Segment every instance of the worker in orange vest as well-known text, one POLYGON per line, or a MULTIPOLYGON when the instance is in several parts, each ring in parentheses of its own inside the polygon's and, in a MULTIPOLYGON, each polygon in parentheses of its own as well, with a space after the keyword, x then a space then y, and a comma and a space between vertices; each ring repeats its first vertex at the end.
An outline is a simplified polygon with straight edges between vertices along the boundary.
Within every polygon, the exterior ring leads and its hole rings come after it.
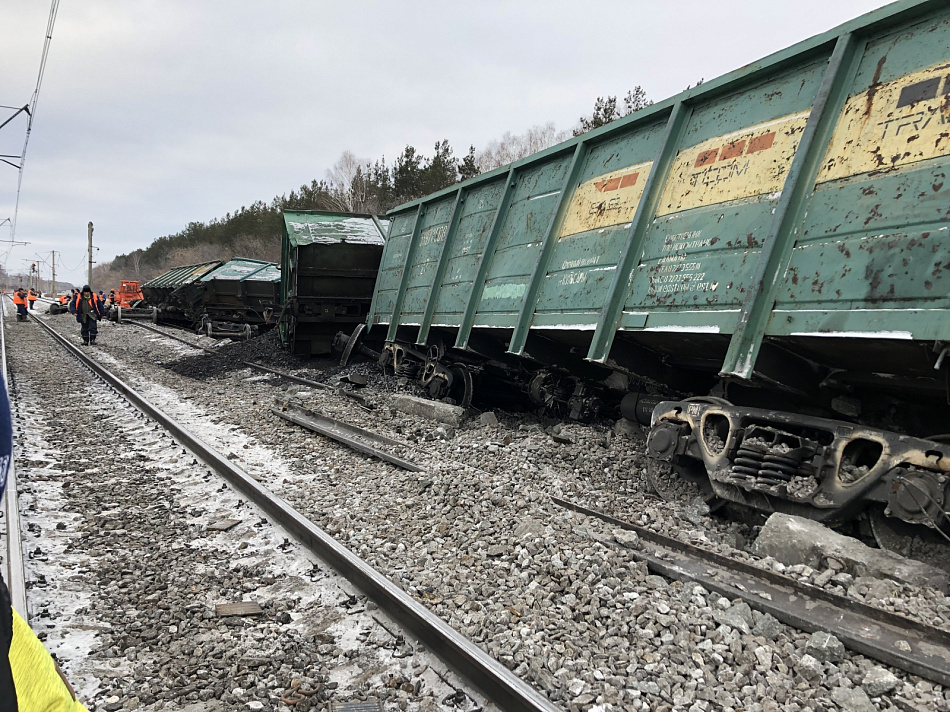
POLYGON ((76 319, 81 325, 81 336, 83 345, 94 345, 97 337, 98 327, 98 322, 103 316, 102 304, 95 293, 86 284, 77 298, 75 308, 76 319))
POLYGON ((13 301, 17 308, 17 321, 26 321, 28 316, 27 309, 26 291, 20 286, 14 293, 13 297, 13 301))
POLYGON ((35 289, 31 288, 28 293, 29 307, 30 310, 34 310, 34 305, 38 295, 35 289))

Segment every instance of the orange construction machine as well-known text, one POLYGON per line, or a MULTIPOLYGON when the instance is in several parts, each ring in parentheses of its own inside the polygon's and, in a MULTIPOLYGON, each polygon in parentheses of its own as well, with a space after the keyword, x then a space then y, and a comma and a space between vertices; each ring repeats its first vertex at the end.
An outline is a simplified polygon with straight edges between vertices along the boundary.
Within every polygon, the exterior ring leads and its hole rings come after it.
POLYGON ((116 303, 123 308, 130 308, 139 304, 144 298, 138 281, 128 281, 122 280, 116 296, 116 303))

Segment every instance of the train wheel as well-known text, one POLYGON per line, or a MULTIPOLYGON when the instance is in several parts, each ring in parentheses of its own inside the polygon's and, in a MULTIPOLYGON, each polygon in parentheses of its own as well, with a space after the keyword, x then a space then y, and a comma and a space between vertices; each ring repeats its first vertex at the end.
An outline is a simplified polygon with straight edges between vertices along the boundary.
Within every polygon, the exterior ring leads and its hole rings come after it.
POLYGON ((455 377, 456 391, 456 400, 461 407, 466 408, 471 406, 473 394, 473 379, 470 370, 464 366, 455 366, 451 370, 455 377))
POLYGON ((365 323, 359 323, 356 327, 348 339, 340 360, 340 365, 344 367, 347 366, 355 350, 362 340, 363 334, 366 328, 365 323))
POLYGON ((686 504, 699 498, 705 501, 711 511, 715 511, 724 505, 725 501, 715 495, 711 487, 704 471, 700 472, 701 464, 692 471, 678 467, 674 467, 672 463, 652 458, 647 458, 647 468, 646 473, 649 484, 657 495, 663 500, 674 503, 686 504))

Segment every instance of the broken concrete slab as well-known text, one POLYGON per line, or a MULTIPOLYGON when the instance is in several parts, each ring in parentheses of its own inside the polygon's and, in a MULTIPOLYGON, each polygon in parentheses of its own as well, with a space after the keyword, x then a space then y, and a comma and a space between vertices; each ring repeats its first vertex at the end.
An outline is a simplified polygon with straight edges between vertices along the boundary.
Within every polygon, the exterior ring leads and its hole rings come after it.
POLYGON ((931 586, 945 592, 950 590, 950 574, 938 568, 884 550, 874 549, 853 538, 840 534, 817 522, 804 518, 778 513, 770 516, 754 544, 754 552, 761 556, 769 556, 788 565, 802 564, 816 568, 822 568, 822 561, 831 558, 843 563, 845 571, 854 576, 865 576, 880 579, 890 579, 907 584, 931 586))
POLYGON ((405 413, 445 423, 456 427, 460 425, 465 416, 465 409, 444 403, 407 395, 398 395, 393 400, 393 406, 398 410, 405 413))

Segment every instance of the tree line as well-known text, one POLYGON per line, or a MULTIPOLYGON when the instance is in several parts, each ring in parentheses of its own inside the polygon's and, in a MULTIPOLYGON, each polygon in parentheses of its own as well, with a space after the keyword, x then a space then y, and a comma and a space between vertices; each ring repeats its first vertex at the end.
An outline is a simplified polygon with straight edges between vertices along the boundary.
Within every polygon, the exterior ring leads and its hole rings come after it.
POLYGON ((94 283, 116 287, 122 278, 145 282, 176 266, 243 257, 279 262, 283 210, 319 210, 381 214, 400 204, 419 198, 480 174, 508 164, 587 131, 597 128, 652 104, 641 87, 637 86, 619 104, 616 96, 598 97, 592 115, 581 117, 573 131, 559 131, 553 122, 535 126, 520 134, 507 132, 478 151, 472 146, 459 159, 447 140, 438 141, 428 157, 409 144, 390 164, 384 156, 374 161, 363 159, 346 150, 321 180, 315 180, 265 202, 260 200, 207 222, 191 222, 178 233, 157 238, 148 247, 118 256, 94 269, 94 283))

